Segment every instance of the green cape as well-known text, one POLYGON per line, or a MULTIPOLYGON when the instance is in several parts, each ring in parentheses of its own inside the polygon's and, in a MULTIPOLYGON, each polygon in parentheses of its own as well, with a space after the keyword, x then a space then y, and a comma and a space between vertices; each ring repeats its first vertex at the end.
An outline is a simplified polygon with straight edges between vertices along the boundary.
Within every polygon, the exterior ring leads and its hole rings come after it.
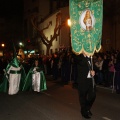
POLYGON ((16 68, 21 66, 21 71, 20 69, 21 74, 21 78, 20 83, 19 90, 22 90, 22 88, 24 84, 24 82, 26 75, 24 68, 20 63, 18 59, 17 58, 16 56, 7 66, 5 70, 4 77, 3 75, 2 81, 3 81, 0 86, 0 92, 7 92, 9 87, 9 81, 8 83, 9 75, 8 76, 7 72, 11 66, 17 67, 16 68))
MULTIPOLYGON (((32 90, 32 76, 34 67, 32 67, 29 71, 26 77, 24 86, 23 87, 22 91, 32 90)), ((46 81, 43 71, 40 71, 41 79, 40 83, 41 81, 40 86, 40 91, 47 90, 46 83, 46 81)))

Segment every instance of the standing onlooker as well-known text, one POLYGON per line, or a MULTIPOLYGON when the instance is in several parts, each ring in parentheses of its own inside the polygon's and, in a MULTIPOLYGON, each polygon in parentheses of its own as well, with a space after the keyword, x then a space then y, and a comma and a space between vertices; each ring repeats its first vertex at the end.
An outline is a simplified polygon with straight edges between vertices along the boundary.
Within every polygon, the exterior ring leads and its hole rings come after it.
POLYGON ((103 63, 102 67, 103 75, 104 86, 107 87, 109 86, 108 73, 108 68, 109 60, 106 54, 104 54, 103 63))
POLYGON ((98 58, 98 60, 95 64, 98 69, 97 74, 97 84, 103 84, 103 73, 102 72, 103 60, 101 55, 99 55, 98 58))
POLYGON ((70 82, 71 76, 71 54, 68 52, 66 52, 65 66, 65 75, 64 84, 68 84, 69 80, 70 82))
POLYGON ((65 75, 66 67, 65 69, 66 66, 65 65, 66 61, 65 63, 66 59, 66 53, 64 51, 61 55, 60 59, 61 61, 61 81, 63 85, 64 83, 65 79, 65 75))
POLYGON ((73 81, 73 85, 72 83, 73 87, 73 88, 77 88, 78 87, 77 78, 77 73, 78 75, 77 70, 77 62, 75 58, 75 56, 76 55, 72 54, 72 61, 71 59, 72 65, 72 73, 71 78, 73 81))
POLYGON ((54 53, 52 61, 52 69, 53 79, 56 80, 58 79, 58 70, 59 58, 57 54, 58 53, 54 53))
POLYGON ((42 58, 43 64, 40 65, 43 65, 43 70, 46 75, 47 73, 47 67, 46 66, 47 56, 46 55, 42 56, 42 58))
POLYGON ((52 69, 51 65, 52 59, 52 55, 49 55, 46 61, 47 74, 50 75, 52 74, 52 69))
POLYGON ((7 59, 3 58, 1 58, 0 61, 0 83, 2 83, 2 79, 4 75, 4 73, 3 68, 4 70, 7 66, 9 62, 7 59))
POLYGON ((118 53, 116 62, 115 67, 115 83, 116 93, 119 94, 120 94, 120 53, 118 53))
POLYGON ((115 62, 114 63, 113 55, 111 55, 111 59, 109 61, 108 68, 109 72, 108 75, 109 85, 111 88, 114 87, 113 84, 114 74, 115 70, 114 66, 115 62))

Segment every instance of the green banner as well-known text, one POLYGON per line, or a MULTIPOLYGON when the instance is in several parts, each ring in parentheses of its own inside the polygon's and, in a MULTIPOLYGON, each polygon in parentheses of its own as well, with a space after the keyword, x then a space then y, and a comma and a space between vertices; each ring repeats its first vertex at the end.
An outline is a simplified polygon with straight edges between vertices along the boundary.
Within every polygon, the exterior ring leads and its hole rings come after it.
POLYGON ((95 51, 98 52, 100 50, 101 46, 102 29, 103 15, 103 0, 69 0, 69 9, 70 13, 71 27, 71 43, 73 52, 76 52, 74 53, 79 54, 83 52, 87 54, 88 55, 93 55, 95 51))

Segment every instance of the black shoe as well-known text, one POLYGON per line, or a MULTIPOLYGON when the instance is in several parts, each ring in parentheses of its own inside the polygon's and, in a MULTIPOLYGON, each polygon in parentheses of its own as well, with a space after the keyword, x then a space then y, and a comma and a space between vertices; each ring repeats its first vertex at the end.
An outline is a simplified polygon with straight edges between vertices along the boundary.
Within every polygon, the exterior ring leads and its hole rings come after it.
POLYGON ((81 115, 85 118, 88 119, 92 118, 90 116, 86 114, 87 115, 81 115))
POLYGON ((91 116, 93 115, 90 110, 89 112, 88 110, 88 115, 91 116))

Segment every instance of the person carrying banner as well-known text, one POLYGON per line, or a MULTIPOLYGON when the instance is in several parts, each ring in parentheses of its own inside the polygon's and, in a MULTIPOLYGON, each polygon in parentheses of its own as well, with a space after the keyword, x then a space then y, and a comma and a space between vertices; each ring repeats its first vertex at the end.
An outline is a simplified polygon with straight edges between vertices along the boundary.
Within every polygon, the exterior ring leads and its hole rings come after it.
POLYGON ((71 43, 72 51, 76 54, 77 64, 77 69, 78 74, 77 78, 78 82, 78 92, 82 116, 88 119, 91 118, 92 113, 90 111, 93 104, 95 100, 96 96, 95 85, 94 78, 95 72, 93 67, 92 58, 95 52, 99 52, 99 51, 101 48, 102 29, 103 13, 103 0, 90 0, 89 2, 85 0, 69 0, 70 5, 69 6, 70 15, 71 25, 70 29, 71 31, 71 43), (91 56, 91 60, 89 62, 89 58, 86 56, 91 56))
POLYGON ((84 118, 90 118, 92 116, 91 109, 92 106, 95 100, 96 96, 95 84, 93 87, 93 83, 92 78, 95 74, 95 71, 89 68, 91 67, 88 66, 91 66, 91 61, 90 61, 88 56, 84 53, 83 54, 77 55, 76 54, 77 67, 78 73, 79 73, 77 77, 78 86, 78 90, 79 100, 81 107, 81 113, 84 118))

